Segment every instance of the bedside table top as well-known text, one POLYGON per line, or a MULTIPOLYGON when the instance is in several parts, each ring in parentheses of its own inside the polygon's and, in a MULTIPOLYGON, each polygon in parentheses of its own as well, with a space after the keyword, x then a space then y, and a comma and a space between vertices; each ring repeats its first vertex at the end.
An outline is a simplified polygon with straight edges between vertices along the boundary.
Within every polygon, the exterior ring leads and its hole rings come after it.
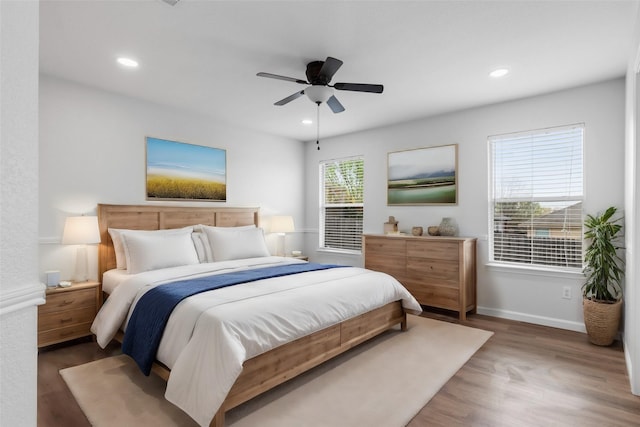
POLYGON ((100 285, 100 282, 96 281, 88 281, 84 282, 72 282, 72 285, 68 287, 62 287, 58 286, 54 287, 46 287, 46 294, 52 294, 64 292, 74 291, 82 289, 86 289, 95 287, 100 285))

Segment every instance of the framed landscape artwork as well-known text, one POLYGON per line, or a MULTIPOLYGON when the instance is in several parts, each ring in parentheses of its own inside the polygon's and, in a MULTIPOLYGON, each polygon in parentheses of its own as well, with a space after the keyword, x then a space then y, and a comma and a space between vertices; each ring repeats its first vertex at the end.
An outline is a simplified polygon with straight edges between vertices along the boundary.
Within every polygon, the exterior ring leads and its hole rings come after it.
POLYGON ((388 168, 387 205, 457 205, 457 144, 447 145, 393 152, 388 153, 388 168))
POLYGON ((148 200, 187 200, 210 201, 226 201, 226 150, 210 147, 196 145, 150 137, 146 137, 146 196, 148 200))

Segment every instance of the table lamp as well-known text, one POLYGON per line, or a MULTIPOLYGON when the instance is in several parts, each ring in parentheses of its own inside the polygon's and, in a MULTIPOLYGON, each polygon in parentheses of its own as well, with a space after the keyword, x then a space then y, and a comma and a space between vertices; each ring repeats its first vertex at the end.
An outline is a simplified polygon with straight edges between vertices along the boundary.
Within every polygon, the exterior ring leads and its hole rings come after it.
POLYGON ((79 245, 76 252, 75 274, 73 280, 78 282, 82 282, 88 280, 88 255, 86 245, 100 243, 100 235, 97 218, 96 216, 76 216, 74 217, 67 217, 65 223, 62 240, 62 244, 69 245, 79 245))
POLYGON ((273 216, 271 220, 270 232, 279 234, 278 245, 276 255, 281 256, 285 256, 285 241, 286 233, 295 231, 294 225, 294 221, 292 216, 273 216))

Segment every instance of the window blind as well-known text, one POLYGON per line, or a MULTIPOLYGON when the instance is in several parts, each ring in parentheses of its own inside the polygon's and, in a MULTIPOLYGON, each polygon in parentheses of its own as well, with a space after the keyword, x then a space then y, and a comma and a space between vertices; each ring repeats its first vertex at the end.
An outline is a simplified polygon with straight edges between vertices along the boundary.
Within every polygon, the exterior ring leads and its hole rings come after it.
POLYGON ((356 252, 361 251, 363 215, 364 162, 362 157, 353 157, 351 158, 334 160, 321 162, 320 167, 321 196, 320 205, 320 247, 324 249, 356 252))
POLYGON ((577 269, 582 267, 583 138, 585 132, 582 124, 513 134, 489 137, 490 155, 491 199, 489 216, 491 223, 490 244, 492 261, 497 262, 559 267, 577 269))

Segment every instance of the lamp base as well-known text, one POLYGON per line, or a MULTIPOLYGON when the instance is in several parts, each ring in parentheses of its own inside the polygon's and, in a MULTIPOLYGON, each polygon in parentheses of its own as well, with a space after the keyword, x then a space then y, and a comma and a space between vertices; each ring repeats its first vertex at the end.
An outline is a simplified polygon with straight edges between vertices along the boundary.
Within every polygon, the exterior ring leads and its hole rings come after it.
POLYGON ((76 282, 84 282, 88 280, 88 254, 86 245, 81 245, 83 246, 78 247, 76 253, 76 258, 75 271, 73 279, 76 282))
POLYGON ((285 233, 279 233, 278 238, 278 243, 276 253, 277 256, 282 256, 282 257, 286 256, 285 247, 285 241, 286 237, 285 233))

